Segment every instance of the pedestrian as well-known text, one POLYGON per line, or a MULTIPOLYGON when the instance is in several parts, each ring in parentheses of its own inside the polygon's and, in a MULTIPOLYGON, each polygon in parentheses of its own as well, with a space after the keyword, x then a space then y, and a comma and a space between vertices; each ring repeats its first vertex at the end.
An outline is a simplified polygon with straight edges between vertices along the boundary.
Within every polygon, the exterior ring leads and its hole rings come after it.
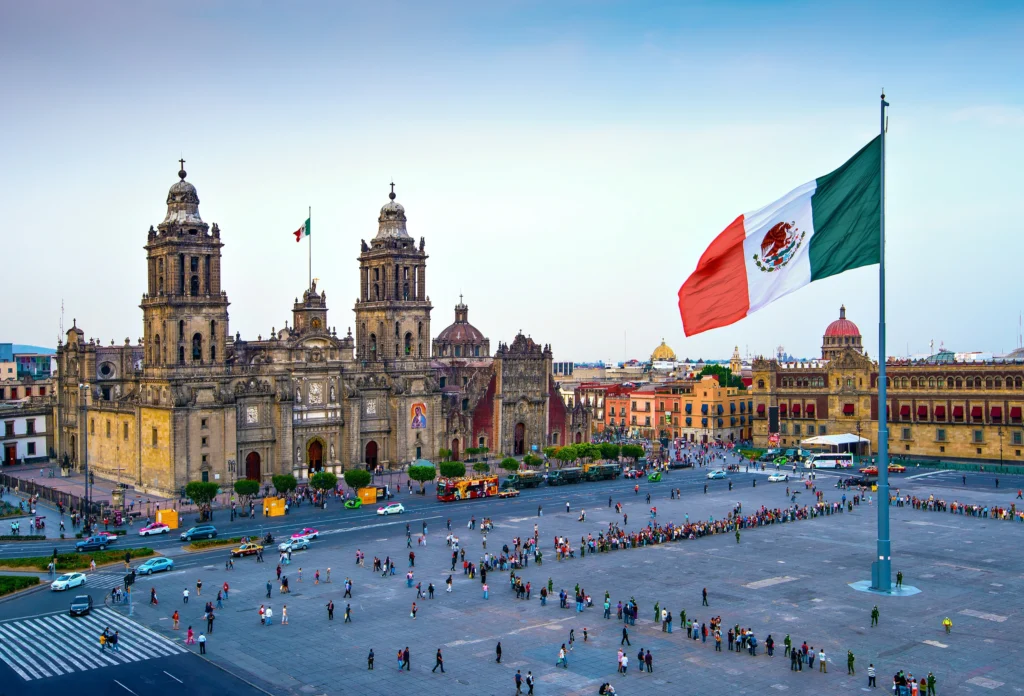
POLYGON ((583 627, 583 631, 584 641, 585 643, 588 642, 588 631, 587 627, 583 627))
POLYGON ((645 653, 644 659, 644 663, 646 666, 648 674, 653 672, 653 660, 652 655, 649 649, 645 653))
POLYGON ((333 620, 334 609, 334 605, 333 600, 329 600, 326 606, 328 613, 328 619, 333 620))
POLYGON ((898 589, 902 588, 902 586, 903 576, 902 571, 898 571, 896 575, 896 588, 898 589))
POLYGON ((417 606, 415 602, 412 603, 412 604, 410 617, 411 616, 415 621, 417 612, 418 611, 417 606))
POLYGON ((183 592, 183 603, 187 605, 189 600, 189 592, 188 588, 185 588, 183 592))
POLYGON ((622 638, 619 645, 631 645, 627 629, 623 626, 622 633, 622 638))
POLYGON ((442 653, 440 648, 438 648, 436 654, 434 667, 431 672, 435 672, 439 666, 443 674, 444 673, 443 658, 442 653))
POLYGON ((945 628, 945 632, 948 634, 951 632, 952 622, 947 615, 942 622, 943 627, 945 628))
POLYGON ((411 671, 410 658, 410 652, 408 646, 406 646, 402 654, 403 661, 405 670, 407 671, 411 671))
POLYGON ((200 654, 206 654, 206 644, 207 640, 206 635, 201 632, 198 638, 198 641, 200 650, 200 654))
POLYGON ((192 626, 188 626, 185 644, 195 644, 194 632, 192 626))
POLYGON ((855 675, 854 661, 855 663, 855 657, 851 650, 848 650, 847 660, 848 668, 848 675, 855 675))
POLYGON ((558 660, 555 667, 562 666, 567 669, 568 668, 567 659, 567 653, 564 643, 560 648, 558 654, 558 660))
POLYGON ((368 670, 374 670, 374 652, 372 648, 371 648, 368 655, 367 659, 368 663, 368 670))
POLYGON ((873 663, 870 663, 867 670, 868 680, 868 686, 877 688, 876 679, 876 671, 873 663))
POLYGON ((225 581, 222 586, 223 596, 224 601, 227 601, 229 598, 229 584, 225 581))
POLYGON ((528 670, 528 673, 526 679, 526 683, 528 687, 528 696, 532 696, 534 692, 534 678, 531 671, 528 670))
POLYGON ((317 585, 320 583, 320 573, 318 568, 315 572, 315 580, 314 584, 317 585))
POLYGON ((212 610, 207 612, 206 616, 207 620, 207 633, 213 633, 213 627, 215 616, 214 612, 212 610))
POLYGON ((351 615, 351 604, 347 602, 345 610, 344 623, 348 623, 352 622, 351 615))
POLYGON ((179 622, 180 618, 179 613, 176 609, 172 616, 173 626, 173 630, 179 630, 179 622))
POLYGON ((818 654, 819 666, 819 671, 827 674, 827 662, 825 653, 823 649, 821 649, 818 654))
POLYGON ((216 599, 216 607, 219 609, 223 609, 222 592, 220 591, 219 590, 216 599))
POLYGON ((708 601, 708 595, 706 587, 702 589, 702 606, 709 606, 708 601))
POLYGON ((497 643, 496 650, 496 662, 499 663, 501 662, 502 652, 501 644, 500 641, 497 643))
POLYGON ((281 622, 282 625, 288 625, 287 605, 285 603, 282 607, 282 611, 281 616, 282 617, 281 622))
POLYGON ((926 686, 927 688, 927 692, 926 696, 936 696, 936 691, 935 687, 936 679, 933 673, 929 672, 927 676, 926 686))
POLYGON ((523 679, 520 670, 517 671, 514 677, 514 681, 516 686, 516 694, 518 695, 522 694, 521 688, 522 688, 523 679))
POLYGON ((876 604, 871 611, 871 626, 873 627, 878 625, 879 615, 879 610, 876 604))
POLYGON ((272 626, 272 618, 273 614, 272 609, 268 604, 264 612, 265 620, 265 626, 272 626))
POLYGON ((623 654, 622 658, 621 669, 622 676, 626 676, 628 673, 628 665, 629 659, 627 654, 623 654))
POLYGON ((402 649, 398 649, 397 655, 398 671, 402 671, 404 667, 403 653, 402 649))
POLYGON ((272 586, 270 579, 266 583, 266 598, 271 598, 271 594, 272 586))
POLYGON ((196 585, 196 589, 197 597, 201 595, 202 581, 201 579, 197 579, 196 585))

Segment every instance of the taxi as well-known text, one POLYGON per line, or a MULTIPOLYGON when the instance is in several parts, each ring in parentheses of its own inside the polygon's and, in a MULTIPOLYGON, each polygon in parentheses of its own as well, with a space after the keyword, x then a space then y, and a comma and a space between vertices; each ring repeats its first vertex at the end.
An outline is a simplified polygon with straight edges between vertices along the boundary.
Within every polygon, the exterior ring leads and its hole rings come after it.
POLYGON ((244 543, 230 550, 231 557, 240 557, 250 555, 254 555, 263 550, 263 546, 256 543, 251 542, 247 543, 244 543))
POLYGON ((315 528, 304 528, 298 532, 291 535, 292 540, 302 539, 309 541, 318 538, 318 530, 315 528))
POLYGON ((155 522, 141 528, 138 532, 140 536, 147 536, 157 534, 164 534, 169 533, 170 529, 169 525, 161 522, 155 522))
POLYGON ((501 498, 511 498, 520 496, 520 491, 517 489, 511 488, 499 490, 498 497, 501 498))

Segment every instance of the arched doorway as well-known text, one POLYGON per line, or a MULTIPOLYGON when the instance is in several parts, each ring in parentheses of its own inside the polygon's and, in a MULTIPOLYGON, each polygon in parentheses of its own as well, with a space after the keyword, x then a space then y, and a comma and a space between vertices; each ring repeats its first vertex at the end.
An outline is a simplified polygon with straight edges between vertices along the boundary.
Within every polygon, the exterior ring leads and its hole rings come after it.
POLYGON ((582 443, 582 434, 578 431, 575 436, 575 443, 578 444, 582 443))
POLYGON ((323 445, 319 439, 315 439, 310 441, 307 447, 307 461, 310 475, 323 469, 323 445))
POLYGON ((513 456, 522 456, 525 452, 525 426, 523 423, 519 423, 515 426, 514 433, 514 439, 513 456))
POLYGON ((76 435, 72 434, 70 437, 70 453, 71 461, 77 461, 77 444, 76 435))
POLYGON ((261 480, 261 458, 258 452, 253 451, 246 456, 245 463, 245 475, 247 479, 257 481, 261 480))
POLYGON ((451 448, 451 461, 460 461, 460 443, 458 438, 452 439, 451 448))
POLYGON ((365 456, 364 460, 367 470, 374 471, 378 465, 378 446, 376 442, 371 440, 365 445, 365 456))

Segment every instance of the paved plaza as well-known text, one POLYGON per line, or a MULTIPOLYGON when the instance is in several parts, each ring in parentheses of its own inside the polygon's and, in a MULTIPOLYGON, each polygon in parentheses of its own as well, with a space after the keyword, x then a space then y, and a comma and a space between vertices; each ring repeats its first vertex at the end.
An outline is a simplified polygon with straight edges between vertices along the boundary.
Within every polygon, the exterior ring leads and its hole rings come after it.
MULTIPOLYGON (((534 672, 537 694, 593 694, 604 680, 614 683, 618 693, 846 693, 866 688, 868 663, 875 663, 880 689, 886 689, 900 668, 920 677, 935 672, 939 693, 1008 693, 1021 681, 1020 651, 1008 629, 1017 624, 1024 565, 1014 551, 1022 541, 1024 524, 892 507, 894 565, 921 594, 893 599, 850 590, 849 583, 868 578, 874 547, 875 506, 864 504, 846 513, 743 531, 739 545, 731 534, 555 561, 551 548, 554 535, 594 534, 623 519, 607 507, 608 489, 625 507, 631 530, 650 520, 644 494, 652 491, 660 520, 720 518, 739 501, 747 514, 759 506, 784 507, 786 483, 768 484, 763 475, 738 474, 733 492, 719 483, 703 495, 703 472, 672 472, 661 485, 642 483, 639 496, 632 493, 632 482, 539 489, 516 501, 427 506, 397 518, 380 519, 354 533, 327 534, 285 568, 293 591, 282 597, 275 578, 276 558, 269 553, 264 565, 247 558, 228 573, 220 562, 140 582, 140 597, 157 586, 160 606, 136 606, 135 619, 180 644, 187 625, 202 626, 203 603, 227 577, 232 597, 218 614, 207 658, 273 694, 384 692, 512 694, 515 670, 534 672), (482 533, 465 529, 470 515, 492 515, 497 528, 487 538, 487 550, 497 552, 514 536, 527 537, 538 523, 545 562, 520 572, 534 586, 531 601, 516 600, 504 572, 489 573, 490 597, 484 600, 480 582, 455 572, 453 594, 443 592, 450 565, 444 525, 449 515, 469 559, 478 560, 482 552, 482 533), (724 626, 752 627, 761 642, 758 655, 714 650, 713 642, 689 641, 677 625, 680 610, 701 622, 720 615, 724 626), (407 556, 405 522, 411 523, 414 541, 422 519, 428 519, 428 546, 415 546, 415 581, 435 584, 435 600, 419 600, 416 620, 409 617, 416 590, 406 587, 407 556), (781 646, 788 633, 796 646, 805 641, 828 655, 828 671, 791 672, 781 646), (614 617, 614 605, 633 596, 640 605, 639 621, 629 628, 631 669, 625 677, 615 672, 623 624, 614 617), (558 607, 557 592, 564 587, 571 596, 576 582, 594 597, 595 607, 580 613, 558 607), (258 614, 268 578, 273 581, 274 626, 261 627, 258 614), (653 621, 655 601, 676 615, 675 633, 668 635, 653 621), (397 575, 385 578, 369 570, 373 556, 398 559, 397 575), (576 631, 568 669, 555 667, 559 645, 568 642, 570 628, 576 631), (353 578, 352 623, 344 623, 343 581, 353 578), (635 668, 640 646, 653 653, 653 674, 635 668), (395 653, 409 646, 412 670, 399 673, 395 653), (556 597, 541 607, 538 590, 551 578, 556 597), (612 595, 613 619, 603 620, 600 606, 606 589, 612 595), (313 585, 314 571, 332 567, 332 584, 313 585), (770 633, 778 645, 775 658, 765 656, 762 642, 770 633), (443 652, 445 673, 430 673, 439 646, 443 652), (170 614, 177 608, 182 614, 180 632, 171 631, 170 614), (846 651, 856 655, 856 675, 846 675, 846 651), (367 555, 366 568, 353 565, 357 546, 367 555), (336 604, 335 621, 328 621, 325 605, 330 598, 336 604), (880 626, 870 627, 871 607, 879 605, 880 626), (683 488, 682 501, 668 499, 669 487, 683 488), (180 593, 188 585, 194 595, 186 607, 180 593), (373 672, 366 669, 369 649, 377 655, 373 672), (701 608, 701 589, 708 588, 710 607, 701 608), (947 636, 940 623, 948 615, 954 630, 947 636), (287 604, 289 625, 280 625, 282 604, 287 604), (203 597, 195 597, 196 578, 203 578, 203 597), (504 651, 500 665, 494 659, 498 641, 504 651), (587 522, 578 522, 580 507, 587 509, 587 522)), ((1006 477, 1000 490, 960 487, 959 475, 940 474, 894 482, 902 491, 982 504, 1012 504, 1018 485, 1006 477)), ((817 479, 828 500, 840 499, 832 476, 823 474, 817 479)))

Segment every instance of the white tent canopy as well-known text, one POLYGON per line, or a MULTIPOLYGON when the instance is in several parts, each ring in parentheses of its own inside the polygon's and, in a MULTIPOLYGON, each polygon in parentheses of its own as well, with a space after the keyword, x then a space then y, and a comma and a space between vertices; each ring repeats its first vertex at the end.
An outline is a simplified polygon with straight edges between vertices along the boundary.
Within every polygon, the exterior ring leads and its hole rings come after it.
POLYGON ((862 443, 870 443, 870 440, 858 436, 850 433, 844 434, 824 435, 809 438, 801 441, 802 446, 817 447, 843 448, 848 449, 852 446, 857 447, 862 443))

